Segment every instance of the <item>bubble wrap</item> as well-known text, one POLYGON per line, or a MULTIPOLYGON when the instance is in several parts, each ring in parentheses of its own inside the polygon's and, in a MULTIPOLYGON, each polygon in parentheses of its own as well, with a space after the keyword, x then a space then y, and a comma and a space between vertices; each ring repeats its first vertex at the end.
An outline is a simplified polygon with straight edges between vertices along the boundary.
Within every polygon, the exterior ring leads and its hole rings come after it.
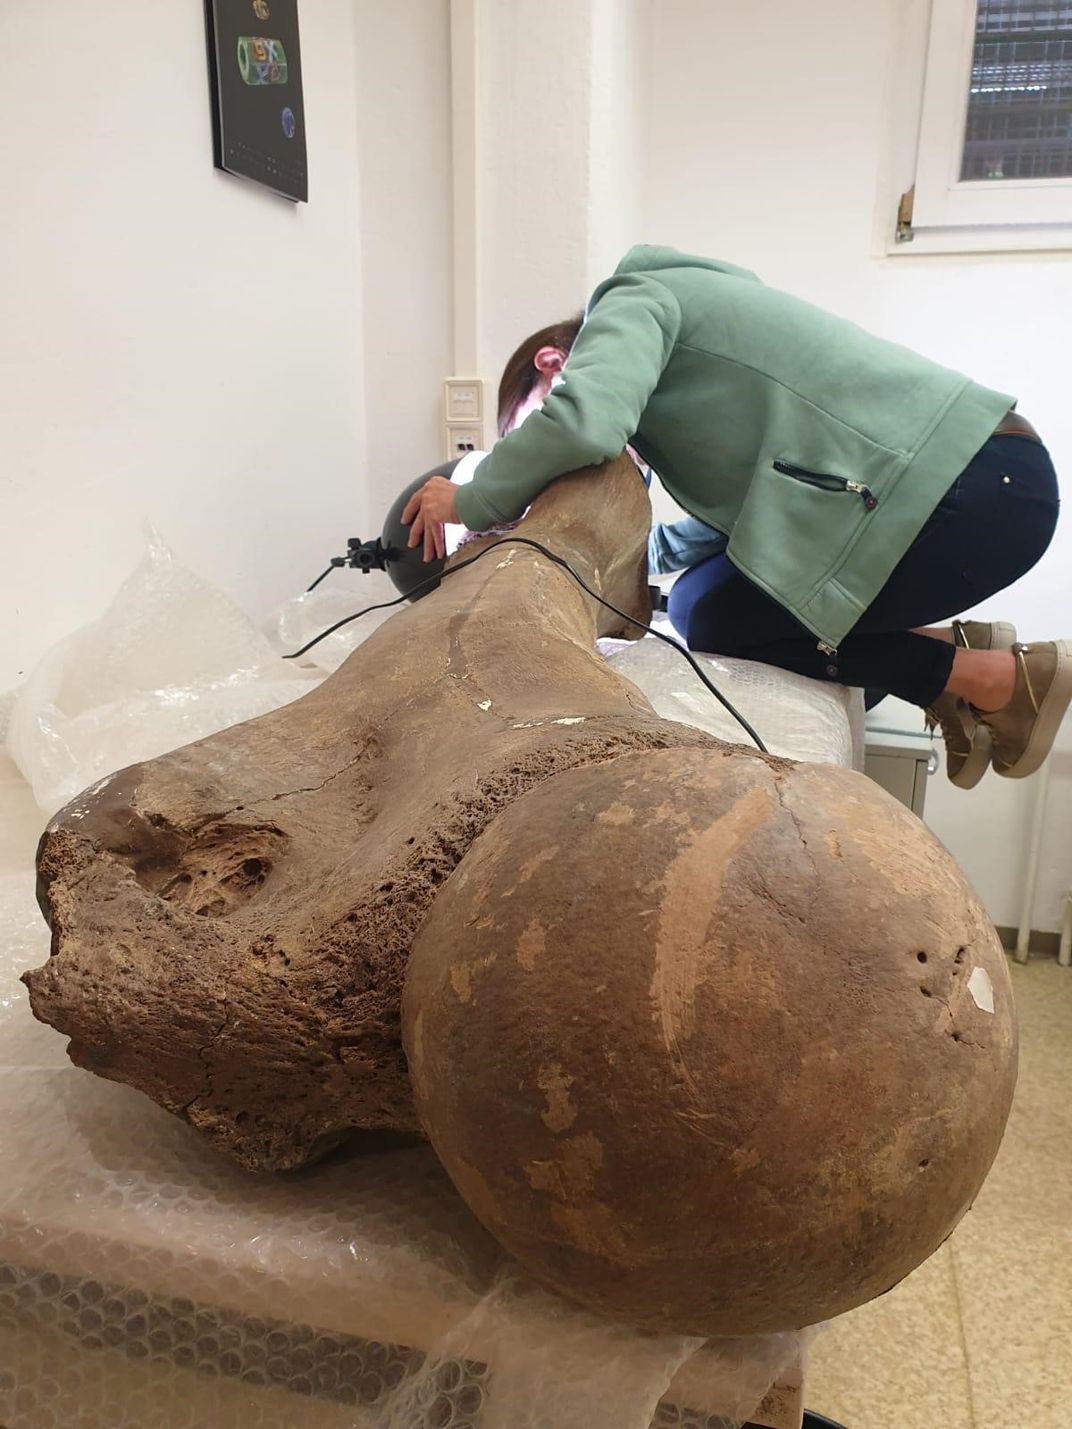
MULTIPOLYGON (((696 652, 694 657, 710 679, 755 729, 771 753, 799 760, 862 768, 863 708, 861 691, 811 679, 756 662, 696 652)), ((638 642, 600 641, 600 646, 611 666, 640 687, 661 717, 699 727, 731 743, 750 743, 747 733, 701 682, 684 657, 664 641, 648 635, 638 642)), ((657 620, 654 627, 677 640, 668 620, 657 620)))

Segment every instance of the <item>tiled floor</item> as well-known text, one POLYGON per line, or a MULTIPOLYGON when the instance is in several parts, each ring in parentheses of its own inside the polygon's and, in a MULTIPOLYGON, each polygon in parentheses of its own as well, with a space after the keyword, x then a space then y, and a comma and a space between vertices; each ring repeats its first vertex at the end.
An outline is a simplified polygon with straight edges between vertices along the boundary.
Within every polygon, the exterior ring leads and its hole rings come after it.
POLYGON ((949 1242, 925 1265, 888 1296, 838 1320, 814 1343, 805 1383, 808 1405, 854 1429, 1005 1429, 1068 1429, 1072 1421, 1072 972, 1051 961, 1033 960, 1026 968, 1011 964, 1021 1032, 1020 1073, 1016 1099, 1001 1151, 982 1193, 949 1242))
MULTIPOLYGON (((1072 1151, 1072 972, 1049 961, 1034 961, 1027 967, 1012 966, 1021 1026, 1021 1068, 1017 1097, 1002 1151, 973 1210, 940 1252, 891 1294, 833 1323, 814 1343, 805 1383, 808 1405, 854 1429, 988 1429, 1068 1429, 1072 1424, 1072 1151)), ((0 874, 28 867, 43 819, 8 762, 0 755, 0 874)))

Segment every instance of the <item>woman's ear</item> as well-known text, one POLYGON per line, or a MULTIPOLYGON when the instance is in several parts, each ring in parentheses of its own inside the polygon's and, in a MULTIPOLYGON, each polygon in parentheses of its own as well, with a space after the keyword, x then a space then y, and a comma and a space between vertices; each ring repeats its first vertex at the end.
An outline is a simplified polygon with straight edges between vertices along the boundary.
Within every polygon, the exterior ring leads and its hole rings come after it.
POLYGON ((565 364, 567 354, 560 349, 553 346, 544 346, 535 353, 533 363, 538 372, 546 376, 554 375, 560 372, 565 364))

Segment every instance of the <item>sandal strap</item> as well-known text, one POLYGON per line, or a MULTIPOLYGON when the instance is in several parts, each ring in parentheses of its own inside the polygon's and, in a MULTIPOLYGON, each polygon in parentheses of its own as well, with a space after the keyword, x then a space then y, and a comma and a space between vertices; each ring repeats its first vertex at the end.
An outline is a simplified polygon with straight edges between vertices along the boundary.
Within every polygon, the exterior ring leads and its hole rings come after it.
POLYGON ((1019 645, 1016 650, 1016 657, 1019 670, 1022 674, 1023 680, 1035 714, 1039 715, 1040 705, 1033 686, 1025 656, 1030 650, 1030 646, 1019 645))

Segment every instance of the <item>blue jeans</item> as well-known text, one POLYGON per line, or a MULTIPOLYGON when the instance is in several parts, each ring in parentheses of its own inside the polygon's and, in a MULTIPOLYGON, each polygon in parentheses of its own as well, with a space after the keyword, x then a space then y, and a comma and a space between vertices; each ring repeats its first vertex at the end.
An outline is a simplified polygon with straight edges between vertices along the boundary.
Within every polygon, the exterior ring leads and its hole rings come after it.
POLYGON ((955 651, 950 643, 911 633, 915 628, 944 622, 1012 584, 1036 564, 1051 542, 1059 507, 1056 475, 1047 448, 1021 435, 991 436, 949 489, 868 609, 841 643, 835 658, 818 650, 816 639, 783 607, 742 575, 725 554, 716 555, 685 572, 670 590, 670 620, 691 649, 752 659, 809 676, 888 692, 926 708, 947 685, 955 651))

